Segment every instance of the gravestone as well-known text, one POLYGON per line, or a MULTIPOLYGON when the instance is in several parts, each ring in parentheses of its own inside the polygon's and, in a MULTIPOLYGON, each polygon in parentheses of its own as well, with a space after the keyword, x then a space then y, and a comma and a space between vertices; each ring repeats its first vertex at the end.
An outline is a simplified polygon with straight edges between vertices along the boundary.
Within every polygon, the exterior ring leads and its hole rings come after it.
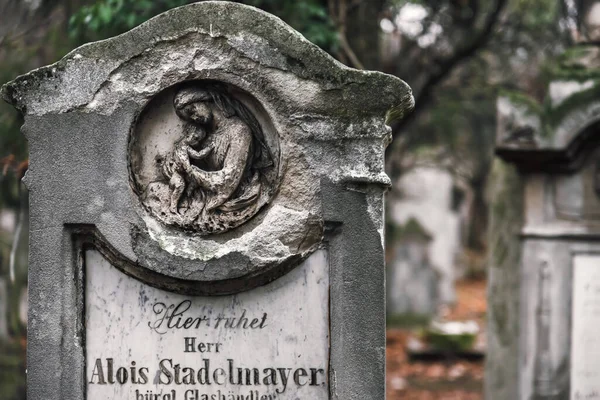
POLYGON ((600 275, 600 103, 598 95, 600 88, 600 51, 595 38, 589 35, 597 31, 597 8, 583 1, 581 10, 591 10, 596 17, 582 15, 583 31, 591 41, 583 41, 566 52, 552 68, 553 73, 544 107, 522 93, 507 92, 498 99, 498 130, 496 151, 500 159, 495 164, 496 187, 492 203, 491 251, 489 283, 488 338, 486 381, 486 394, 495 399, 590 399, 600 397, 600 364, 597 359, 597 323, 600 316, 599 280, 600 275))
POLYGON ((453 207, 454 178, 448 171, 429 167, 417 167, 404 174, 399 180, 398 185, 401 189, 402 196, 392 204, 390 215, 396 224, 406 224, 413 218, 426 229, 431 236, 428 251, 428 256, 431 264, 438 274, 438 284, 439 302, 444 305, 453 305, 456 301, 456 280, 459 275, 458 258, 461 248, 461 216, 458 210, 453 207))
POLYGON ((28 336, 28 398, 35 400, 99 399, 164 400, 241 399, 385 399, 385 309, 383 231, 383 195, 390 182, 383 170, 385 148, 390 140, 389 121, 403 116, 414 104, 409 87, 399 79, 381 73, 352 70, 340 64, 280 20, 255 8, 233 3, 207 1, 171 10, 120 36, 78 48, 57 63, 25 74, 3 87, 3 97, 25 115, 23 130, 30 144, 30 168, 24 180, 29 189, 31 207, 28 336))
POLYGON ((429 232, 424 229, 416 219, 412 218, 403 226, 394 228, 393 233, 394 242, 393 249, 393 257, 387 266, 387 315, 391 320, 417 316, 426 319, 432 318, 437 312, 439 298, 438 291, 439 274, 430 263, 428 250, 432 238, 429 232))

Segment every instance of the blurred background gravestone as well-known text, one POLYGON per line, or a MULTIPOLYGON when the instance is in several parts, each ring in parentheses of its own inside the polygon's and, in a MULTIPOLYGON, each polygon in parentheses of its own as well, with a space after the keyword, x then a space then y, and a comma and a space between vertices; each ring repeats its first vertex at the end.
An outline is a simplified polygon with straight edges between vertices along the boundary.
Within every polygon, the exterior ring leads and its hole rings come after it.
MULTIPOLYGON (((399 198, 390 202, 391 218, 395 224, 399 225, 398 231, 402 231, 402 226, 409 223, 422 225, 431 237, 425 249, 431 266, 437 273, 439 277, 437 289, 433 292, 426 290, 422 292, 432 294, 430 301, 438 301, 442 304, 453 305, 456 301, 455 283, 461 272, 459 255, 466 242, 461 234, 468 223, 469 205, 465 191, 457 186, 456 181, 451 173, 441 168, 423 167, 417 167, 402 176, 397 182, 399 198)), ((394 255, 394 260, 402 261, 404 253, 394 255)), ((400 239, 400 235, 395 238, 400 239)))
POLYGON ((600 39, 600 3, 583 1, 578 3, 579 21, 575 45, 567 50, 553 66, 544 107, 521 93, 507 93, 498 99, 498 131, 496 151, 501 159, 496 165, 498 188, 492 209, 492 241, 489 301, 488 396, 501 399, 578 399, 594 397, 600 392, 600 370, 597 335, 599 312, 598 288, 600 265, 600 233, 598 219, 600 215, 600 155, 598 123, 600 119, 600 49, 597 44, 600 39))
POLYGON ((428 252, 431 235, 413 218, 407 221, 405 225, 397 228, 394 234, 399 236, 392 250, 393 258, 387 267, 387 308, 388 320, 412 316, 426 320, 431 318, 436 314, 438 303, 438 283, 439 279, 438 272, 430 265, 428 252))

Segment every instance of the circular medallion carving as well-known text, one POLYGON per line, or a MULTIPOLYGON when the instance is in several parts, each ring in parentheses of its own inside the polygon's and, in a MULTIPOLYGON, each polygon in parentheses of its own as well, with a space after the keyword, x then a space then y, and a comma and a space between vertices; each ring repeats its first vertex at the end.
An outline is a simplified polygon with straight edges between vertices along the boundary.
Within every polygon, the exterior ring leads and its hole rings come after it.
POLYGON ((276 189, 279 169, 279 144, 278 137, 263 107, 250 95, 227 84, 209 81, 194 81, 178 85, 159 94, 145 107, 133 129, 130 145, 130 169, 134 188, 146 210, 163 224, 202 234, 221 233, 242 225, 259 212, 262 207, 269 202, 276 189))

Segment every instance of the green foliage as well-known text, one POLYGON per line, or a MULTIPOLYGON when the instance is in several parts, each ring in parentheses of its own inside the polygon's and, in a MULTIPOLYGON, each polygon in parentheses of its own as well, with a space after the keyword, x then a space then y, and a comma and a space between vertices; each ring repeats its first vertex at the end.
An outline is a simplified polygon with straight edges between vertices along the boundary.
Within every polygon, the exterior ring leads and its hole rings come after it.
POLYGON ((550 26, 556 25, 556 23, 560 15, 560 1, 552 0, 512 0, 509 7, 512 14, 519 15, 523 27, 527 27, 529 30, 546 29, 550 26))
MULTIPOLYGON (((56 61, 69 51, 72 45, 65 37, 64 25, 54 23, 49 27, 42 28, 44 40, 28 40, 27 36, 17 32, 10 33, 0 39, 0 59, 2 63, 0 70, 0 86, 16 77, 42 65, 56 61)), ((18 181, 17 172, 27 158, 27 143, 20 131, 23 121, 22 115, 10 105, 0 99, 0 208, 5 207, 13 208, 18 206, 18 181)), ((41 34, 31 27, 32 35, 41 34)))
POLYGON ((335 27, 328 14, 327 10, 320 0, 306 0, 302 1, 294 0, 248 0, 241 2, 264 10, 278 16, 293 27, 300 32, 309 40, 327 51, 332 52, 336 50, 338 41, 335 27))
POLYGON ((590 80, 600 80, 600 70, 594 63, 590 64, 590 60, 595 60, 598 56, 598 48, 594 45, 580 45, 568 49, 563 53, 543 66, 543 77, 548 84, 552 80, 558 79, 571 81, 584 82, 590 80))
MULTIPOLYGON (((580 107, 590 104, 596 101, 600 95, 600 76, 593 74, 593 71, 588 71, 591 73, 585 81, 592 81, 592 86, 587 89, 572 94, 557 105, 553 105, 549 96, 544 99, 543 104, 541 104, 533 98, 522 92, 514 90, 501 90, 500 95, 506 97, 515 105, 521 106, 527 112, 540 118, 542 122, 542 129, 539 133, 541 136, 546 138, 554 132, 556 128, 568 114, 576 110, 580 107)), ((562 79, 566 81, 580 81, 581 75, 564 75, 564 71, 556 76, 556 79, 562 79)), ((578 71, 582 73, 586 71, 578 71)))
POLYGON ((392 237, 396 241, 407 239, 417 240, 425 242, 428 242, 432 240, 431 234, 413 217, 412 217, 403 225, 390 224, 386 227, 388 235, 392 237))
POLYGON ((422 156, 426 159, 430 157, 432 147, 441 150, 444 157, 452 156, 452 162, 448 164, 452 173, 467 168, 475 176, 485 175, 492 155, 492 148, 495 136, 495 128, 497 88, 489 82, 491 73, 486 63, 481 60, 475 59, 464 65, 455 77, 447 84, 436 91, 434 104, 417 123, 417 127, 413 131, 411 138, 411 149, 418 157, 422 156))
POLYGON ((427 330, 425 334, 428 344, 434 349, 442 351, 467 351, 473 349, 477 335, 468 333, 455 335, 443 333, 435 330, 427 330))
MULTIPOLYGON (((5 207, 14 208, 18 207, 18 181, 14 173, 17 165, 27 158, 27 144, 25 138, 20 132, 20 128, 23 123, 23 116, 10 105, 0 99, 0 209, 5 207)), ((14 40, 10 37, 6 37, 0 44, 0 56, 3 61, 2 68, 0 68, 0 86, 31 69, 31 60, 35 59, 40 49, 40 45, 29 45, 20 40, 14 40), (10 53, 10 57, 4 56, 10 53)))
POLYGON ((396 328, 423 328, 429 325, 431 320, 431 316, 421 314, 407 313, 392 315, 388 315, 386 318, 386 324, 389 329, 391 327, 396 328))
POLYGON ((583 106, 586 106, 597 101, 600 95, 600 81, 595 81, 593 86, 590 88, 576 93, 572 95, 548 112, 547 118, 550 125, 556 127, 567 114, 583 106))
MULTIPOLYGON (((99 0, 94 3, 81 7, 69 20, 69 33, 71 37, 79 42, 84 42, 103 39, 125 32, 154 16, 169 9, 187 4, 190 0, 163 0, 159 1, 143 0, 99 0)), ((326 8, 317 0, 307 0, 303 1, 291 0, 247 0, 241 2, 264 10, 278 16, 305 35, 309 40, 328 51, 334 51, 337 44, 337 34, 334 25, 328 15, 326 8)))
POLYGON ((74 39, 80 42, 84 42, 103 39, 115 35, 122 33, 134 27, 156 15, 166 10, 186 4, 188 0, 161 0, 157 1, 147 0, 99 0, 99 1, 83 7, 70 17, 69 24, 69 35, 74 39))
POLYGON ((499 90, 499 96, 507 97, 511 103, 520 105, 527 109, 532 115, 541 115, 544 111, 542 105, 535 99, 527 94, 520 91, 504 89, 499 90))

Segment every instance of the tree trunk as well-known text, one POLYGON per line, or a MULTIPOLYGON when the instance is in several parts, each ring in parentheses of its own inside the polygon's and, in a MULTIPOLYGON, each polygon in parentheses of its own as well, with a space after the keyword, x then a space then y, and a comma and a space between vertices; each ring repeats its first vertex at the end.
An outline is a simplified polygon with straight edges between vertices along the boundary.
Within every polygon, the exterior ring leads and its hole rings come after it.
POLYGON ((377 70, 381 70, 380 47, 380 31, 379 22, 380 16, 383 11, 385 4, 385 0, 364 0, 359 2, 353 1, 348 1, 349 5, 348 10, 346 35, 350 46, 353 50, 363 65, 365 69, 377 70))

